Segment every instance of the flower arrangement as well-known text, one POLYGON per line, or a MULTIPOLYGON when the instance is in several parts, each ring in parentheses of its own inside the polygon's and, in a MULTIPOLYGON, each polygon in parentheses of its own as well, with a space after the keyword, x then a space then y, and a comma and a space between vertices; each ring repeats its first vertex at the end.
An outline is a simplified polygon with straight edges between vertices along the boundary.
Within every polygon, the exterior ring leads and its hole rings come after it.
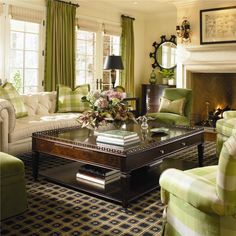
POLYGON ((135 118, 132 112, 129 111, 127 105, 123 100, 126 96, 126 93, 118 92, 113 90, 109 90, 101 92, 97 91, 90 91, 87 96, 82 97, 82 101, 90 103, 90 110, 84 112, 77 120, 83 126, 81 127, 95 128, 99 126, 103 126, 107 125, 107 123, 112 121, 117 122, 122 122, 128 120, 132 120, 136 122, 135 118))

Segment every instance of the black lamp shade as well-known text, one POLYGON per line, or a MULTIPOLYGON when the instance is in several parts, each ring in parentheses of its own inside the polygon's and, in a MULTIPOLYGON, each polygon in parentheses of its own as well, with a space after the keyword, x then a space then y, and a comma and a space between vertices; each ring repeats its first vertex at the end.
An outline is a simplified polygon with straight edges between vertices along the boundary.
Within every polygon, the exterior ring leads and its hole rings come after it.
POLYGON ((103 69, 107 70, 112 69, 116 69, 123 70, 124 68, 122 61, 122 60, 121 56, 109 55, 111 56, 108 56, 105 58, 104 67, 103 69))

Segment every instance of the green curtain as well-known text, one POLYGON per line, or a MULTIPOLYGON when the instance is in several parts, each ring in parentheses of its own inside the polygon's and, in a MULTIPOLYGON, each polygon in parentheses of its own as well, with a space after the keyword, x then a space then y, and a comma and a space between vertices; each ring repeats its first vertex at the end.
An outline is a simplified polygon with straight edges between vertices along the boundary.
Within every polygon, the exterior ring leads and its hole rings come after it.
POLYGON ((62 84, 74 88, 75 80, 75 24, 76 6, 57 1, 51 0, 47 0, 47 10, 46 33, 46 41, 45 64, 45 70, 44 87, 45 91, 52 91, 56 90, 57 84, 62 84))
POLYGON ((126 16, 122 16, 121 18, 122 22, 122 26, 121 45, 121 54, 124 66, 124 70, 121 73, 121 85, 124 87, 126 91, 132 95, 134 95, 134 40, 133 23, 134 19, 126 16))

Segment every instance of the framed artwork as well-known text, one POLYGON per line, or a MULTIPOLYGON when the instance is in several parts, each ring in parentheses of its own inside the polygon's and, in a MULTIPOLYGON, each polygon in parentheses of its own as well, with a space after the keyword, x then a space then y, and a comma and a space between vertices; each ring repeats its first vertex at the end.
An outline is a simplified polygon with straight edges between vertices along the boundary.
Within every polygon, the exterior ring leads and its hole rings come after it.
POLYGON ((207 44, 228 43, 236 43, 236 5, 231 7, 218 8, 212 9, 200 10, 200 44, 207 44))

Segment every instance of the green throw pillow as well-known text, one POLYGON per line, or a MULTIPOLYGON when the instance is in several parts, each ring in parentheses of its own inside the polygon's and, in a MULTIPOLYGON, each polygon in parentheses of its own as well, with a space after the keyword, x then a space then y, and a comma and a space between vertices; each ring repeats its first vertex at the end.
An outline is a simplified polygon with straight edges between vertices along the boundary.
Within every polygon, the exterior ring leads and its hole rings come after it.
POLYGON ((159 112, 165 112, 174 113, 180 115, 184 115, 185 98, 178 99, 173 101, 168 99, 164 97, 161 97, 161 101, 159 109, 159 112))
POLYGON ((84 85, 81 85, 77 86, 73 91, 70 87, 62 85, 58 85, 57 90, 57 112, 83 112, 88 109, 89 109, 89 103, 87 102, 82 102, 81 99, 82 97, 87 95, 90 89, 89 83, 84 85))
POLYGON ((23 100, 12 84, 7 82, 2 86, 0 86, 0 98, 2 98, 8 100, 13 106, 15 110, 16 118, 19 118, 24 117, 28 115, 28 113, 25 107, 23 100))

